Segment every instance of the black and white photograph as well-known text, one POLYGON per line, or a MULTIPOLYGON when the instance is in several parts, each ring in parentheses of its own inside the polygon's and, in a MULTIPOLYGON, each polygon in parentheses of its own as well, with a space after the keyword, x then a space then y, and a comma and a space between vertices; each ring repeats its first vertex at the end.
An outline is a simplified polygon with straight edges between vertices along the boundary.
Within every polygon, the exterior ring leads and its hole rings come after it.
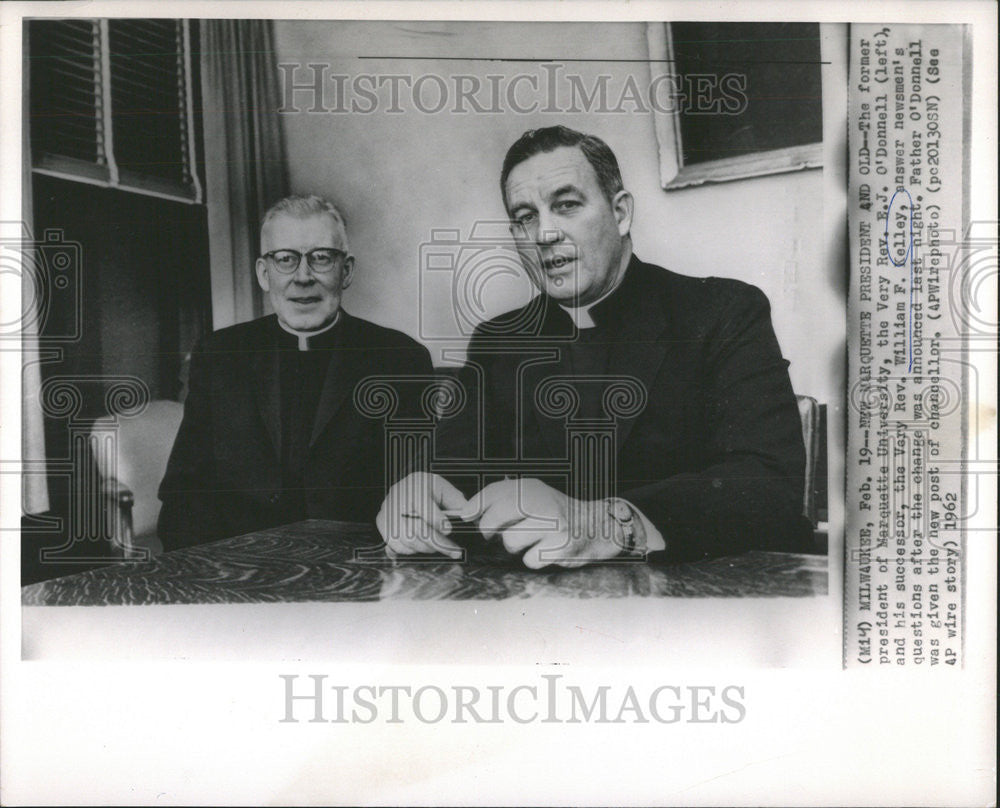
POLYGON ((524 598, 813 597, 827 594, 829 532, 842 532, 842 509, 830 521, 829 458, 844 454, 845 272, 826 256, 823 229, 823 84, 844 81, 835 32, 816 23, 451 23, 110 18, 25 21, 33 230, 48 234, 42 273, 67 256, 65 294, 50 277, 36 278, 37 388, 24 409, 44 458, 22 532, 23 603, 33 606, 524 598), (601 34, 609 60, 533 61, 553 37, 570 54, 601 34))
POLYGON ((663 4, 473 4, 11 3, 4 8, 2 69, 3 499, 4 804, 987 804, 995 786, 996 158, 996 9, 982 4, 832 6, 663 4))

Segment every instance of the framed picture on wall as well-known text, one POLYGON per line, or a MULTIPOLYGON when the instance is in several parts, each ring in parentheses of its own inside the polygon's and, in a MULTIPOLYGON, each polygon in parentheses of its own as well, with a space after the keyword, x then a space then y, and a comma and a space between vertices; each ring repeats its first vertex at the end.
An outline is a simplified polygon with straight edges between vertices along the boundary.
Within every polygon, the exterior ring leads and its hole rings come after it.
POLYGON ((657 87, 654 117, 659 153, 661 187, 667 190, 822 166, 822 117, 820 24, 813 23, 751 23, 677 22, 648 24, 647 31, 653 87, 657 87))

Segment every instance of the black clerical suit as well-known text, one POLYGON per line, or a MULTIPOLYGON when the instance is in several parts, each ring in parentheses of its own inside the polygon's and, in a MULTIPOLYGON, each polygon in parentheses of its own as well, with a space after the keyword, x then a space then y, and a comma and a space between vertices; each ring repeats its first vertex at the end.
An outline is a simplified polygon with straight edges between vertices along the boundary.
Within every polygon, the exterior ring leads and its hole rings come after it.
MULTIPOLYGON (((608 418, 608 411, 629 411, 637 388, 646 401, 640 412, 617 418, 614 490, 588 491, 590 482, 559 474, 529 473, 567 493, 619 496, 636 506, 662 534, 668 549, 650 560, 695 559, 756 549, 807 550, 811 531, 802 513, 805 456, 799 416, 788 373, 772 328, 768 300, 759 289, 736 280, 686 277, 632 258, 619 288, 589 309, 596 327, 578 331, 565 311, 544 295, 520 309, 480 325, 470 343, 468 363, 462 374, 470 401, 460 414, 440 424, 438 453, 451 457, 522 458, 527 464, 568 458, 567 418, 556 387, 545 393, 545 382, 559 376, 572 378, 578 399, 572 418, 608 418), (609 383, 582 380, 583 376, 631 377, 616 400, 609 383), (477 420, 482 427, 483 447, 477 446, 477 420)), ((452 479, 468 494, 477 483, 455 474, 452 479)))
MULTIPOLYGON (((430 375, 433 371, 428 351, 405 335, 341 312, 334 327, 309 339, 307 351, 299 350, 299 338, 283 329, 274 315, 214 332, 193 353, 184 416, 160 489, 162 508, 157 530, 166 550, 310 518, 373 521, 385 494, 384 423, 359 411, 353 398, 357 382, 370 375, 430 375)), ((418 385, 403 385, 398 413, 420 412, 418 385)))

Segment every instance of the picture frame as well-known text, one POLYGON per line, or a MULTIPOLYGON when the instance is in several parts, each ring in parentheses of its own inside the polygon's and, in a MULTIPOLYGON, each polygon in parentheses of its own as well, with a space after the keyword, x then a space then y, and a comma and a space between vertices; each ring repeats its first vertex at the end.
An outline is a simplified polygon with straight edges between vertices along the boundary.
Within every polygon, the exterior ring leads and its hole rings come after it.
MULTIPOLYGON (((655 105, 652 113, 659 152, 660 184, 665 191, 701 185, 823 167, 821 136, 812 142, 748 151, 744 154, 695 162, 685 157, 685 143, 691 136, 688 123, 697 116, 698 111, 685 108, 681 94, 682 105, 655 105)), ((647 39, 650 57, 651 83, 681 89, 685 84, 675 38, 678 23, 650 22, 647 26, 647 39)), ((812 128, 822 131, 822 120, 811 121, 812 128)), ((737 95, 747 89, 744 76, 744 83, 736 86, 737 95)), ((724 144, 712 144, 713 152, 725 149, 724 144)), ((756 96, 767 89, 754 87, 752 91, 756 96)), ((821 32, 819 45, 822 50, 823 37, 821 32)), ((816 113, 820 106, 817 102, 816 113)))

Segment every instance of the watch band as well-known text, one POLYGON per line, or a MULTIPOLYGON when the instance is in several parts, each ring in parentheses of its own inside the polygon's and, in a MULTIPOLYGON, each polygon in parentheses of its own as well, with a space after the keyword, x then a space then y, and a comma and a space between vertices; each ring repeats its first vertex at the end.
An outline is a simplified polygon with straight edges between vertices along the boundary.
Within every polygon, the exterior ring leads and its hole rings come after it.
MULTIPOLYGON (((623 500, 610 497, 607 501, 607 513, 621 530, 623 542, 621 546, 624 554, 632 555, 636 553, 637 537, 636 526, 633 511, 630 505, 623 500)), ((644 555, 645 548, 641 548, 640 552, 644 555)))

